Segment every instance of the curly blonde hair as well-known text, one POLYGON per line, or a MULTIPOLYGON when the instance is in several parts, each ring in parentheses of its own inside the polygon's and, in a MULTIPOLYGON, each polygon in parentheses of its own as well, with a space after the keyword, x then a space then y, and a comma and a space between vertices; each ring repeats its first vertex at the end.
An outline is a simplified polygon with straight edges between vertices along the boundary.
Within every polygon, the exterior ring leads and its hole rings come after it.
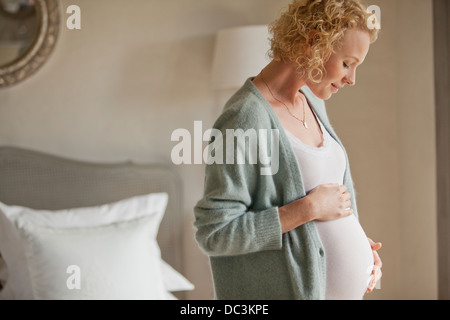
POLYGON ((301 76, 307 75, 310 80, 317 83, 321 81, 326 75, 324 66, 330 57, 333 51, 340 43, 347 29, 358 29, 367 31, 370 35, 371 43, 375 42, 378 36, 377 28, 369 29, 366 23, 372 14, 367 12, 367 7, 359 0, 294 0, 282 14, 279 18, 269 25, 269 30, 272 35, 269 56, 273 59, 279 61, 287 61, 295 63, 298 71, 301 76), (311 44, 310 55, 305 55, 308 44, 311 44))

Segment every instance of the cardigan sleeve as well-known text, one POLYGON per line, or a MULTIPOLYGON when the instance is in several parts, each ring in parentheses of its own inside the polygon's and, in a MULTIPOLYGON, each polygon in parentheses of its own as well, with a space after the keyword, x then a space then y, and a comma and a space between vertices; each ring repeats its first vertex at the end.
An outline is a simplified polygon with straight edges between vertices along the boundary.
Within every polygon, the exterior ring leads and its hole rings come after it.
MULTIPOLYGON (((225 256, 246 254, 260 251, 281 249, 282 243, 282 233, 277 206, 262 206, 262 198, 269 197, 273 190, 270 183, 271 177, 260 177, 261 165, 248 163, 240 164, 224 164, 215 163, 209 164, 205 168, 204 195, 194 208, 196 233, 196 239, 201 249, 210 256, 225 256)), ((224 133, 223 138, 226 141, 226 128, 239 128, 245 130, 262 126, 258 119, 258 115, 247 112, 243 109, 238 112, 230 110, 221 116, 214 126, 224 133)), ((235 154, 248 151, 235 147, 235 154)))
POLYGON ((224 256, 245 254, 259 251, 281 249, 281 228, 278 216, 278 208, 274 207, 259 211, 252 210, 238 197, 227 199, 223 199, 220 193, 215 193, 207 196, 200 201, 195 208, 196 221, 195 226, 197 227, 196 238, 197 242, 204 252, 211 256, 224 256))
POLYGON ((252 202, 249 191, 239 182, 241 178, 245 181, 245 177, 234 174, 230 176, 226 169, 227 165, 214 168, 208 167, 205 182, 205 196, 197 204, 194 210, 196 219, 194 224, 197 228, 196 239, 202 249, 209 255, 213 256, 245 254, 265 250, 281 249, 281 228, 277 207, 273 207, 262 210, 255 210, 250 207, 252 202))

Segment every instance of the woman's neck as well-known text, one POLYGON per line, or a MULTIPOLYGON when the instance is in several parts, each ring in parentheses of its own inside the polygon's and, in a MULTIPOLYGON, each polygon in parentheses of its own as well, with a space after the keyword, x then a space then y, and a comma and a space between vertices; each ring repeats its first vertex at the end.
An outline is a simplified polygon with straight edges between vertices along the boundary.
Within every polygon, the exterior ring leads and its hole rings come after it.
POLYGON ((270 91, 278 97, 291 104, 294 104, 298 98, 298 92, 307 82, 300 78, 294 65, 272 60, 253 81, 257 87, 261 87, 268 86, 270 91))

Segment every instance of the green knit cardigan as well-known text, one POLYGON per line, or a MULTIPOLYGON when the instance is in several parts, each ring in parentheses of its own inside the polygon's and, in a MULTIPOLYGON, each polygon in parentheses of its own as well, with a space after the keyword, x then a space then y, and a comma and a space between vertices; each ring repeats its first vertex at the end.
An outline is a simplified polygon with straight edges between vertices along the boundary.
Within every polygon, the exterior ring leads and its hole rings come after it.
MULTIPOLYGON (((314 222, 307 223, 282 235, 278 208, 305 196, 305 191, 298 162, 279 119, 268 102, 253 84, 250 77, 241 89, 234 94, 225 106, 223 112, 214 125, 225 137, 228 129, 256 130, 263 129, 279 129, 279 170, 274 175, 261 175, 261 169, 264 165, 259 161, 254 165, 247 160, 245 164, 214 163, 206 165, 203 198, 198 201, 194 209, 196 234, 196 240, 203 251, 209 256, 216 299, 256 299, 324 299, 326 284, 326 255, 314 222)), ((301 89, 313 109, 332 137, 342 145, 331 125, 327 116, 324 101, 317 98, 306 86, 301 89)), ((349 168, 347 153, 347 169, 344 176, 344 183, 351 194, 353 213, 358 217, 353 184, 349 168)), ((268 138, 266 149, 270 149, 268 138)))

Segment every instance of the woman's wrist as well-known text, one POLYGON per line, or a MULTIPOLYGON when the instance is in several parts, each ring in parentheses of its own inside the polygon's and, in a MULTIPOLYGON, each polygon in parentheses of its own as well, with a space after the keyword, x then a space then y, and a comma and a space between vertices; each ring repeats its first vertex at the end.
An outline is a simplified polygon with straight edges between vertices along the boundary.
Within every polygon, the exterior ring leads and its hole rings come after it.
POLYGON ((281 225, 282 233, 285 233, 294 229, 302 225, 311 221, 315 220, 312 208, 312 204, 309 196, 304 197, 284 206, 278 208, 280 220, 281 225))

